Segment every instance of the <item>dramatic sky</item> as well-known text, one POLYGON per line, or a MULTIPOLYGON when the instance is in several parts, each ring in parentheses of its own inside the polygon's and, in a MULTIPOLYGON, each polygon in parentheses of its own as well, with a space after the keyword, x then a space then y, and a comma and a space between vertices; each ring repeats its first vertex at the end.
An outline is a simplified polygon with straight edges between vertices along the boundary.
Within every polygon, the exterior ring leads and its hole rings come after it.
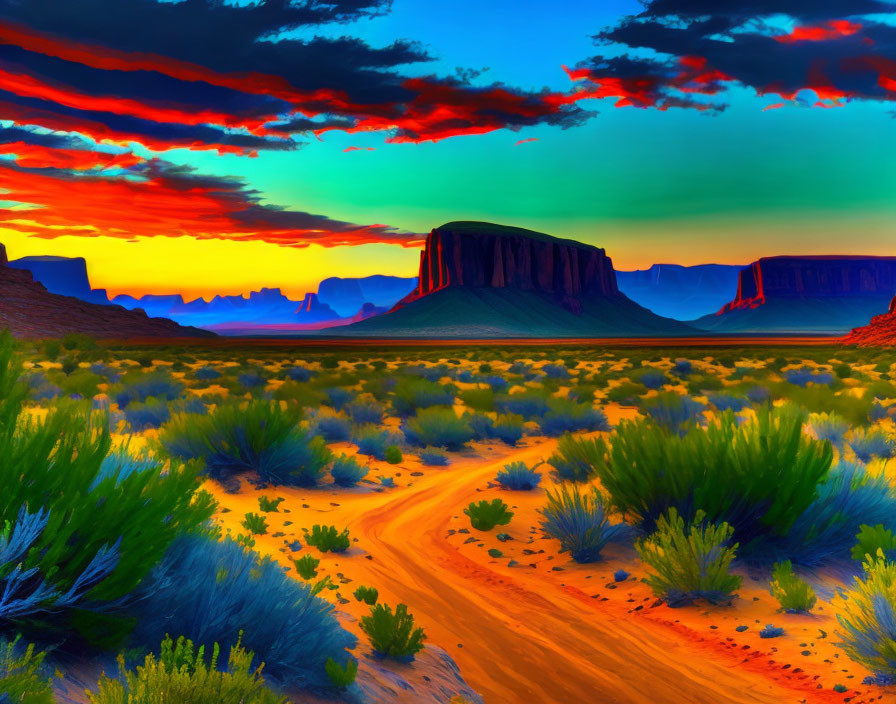
POLYGON ((421 238, 433 227, 450 220, 479 219, 527 227, 604 246, 620 269, 663 263, 744 263, 763 255, 807 253, 896 253, 896 4, 891 0, 564 0, 452 0, 326 0, 0 0, 0 238, 13 258, 37 253, 86 257, 93 284, 116 293, 238 294, 267 284, 297 296, 328 275, 415 274, 421 238))

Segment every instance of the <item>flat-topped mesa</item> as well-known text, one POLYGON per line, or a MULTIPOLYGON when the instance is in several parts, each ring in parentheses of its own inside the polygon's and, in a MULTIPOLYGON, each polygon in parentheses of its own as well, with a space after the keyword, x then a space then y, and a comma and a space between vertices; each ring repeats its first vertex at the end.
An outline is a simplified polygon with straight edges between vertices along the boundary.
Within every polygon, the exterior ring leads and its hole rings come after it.
POLYGON ((842 339, 842 343, 863 346, 874 346, 891 347, 896 346, 896 295, 890 303, 888 312, 873 317, 869 324, 854 329, 842 339))
POLYGON ((551 295, 565 307, 574 312, 581 311, 583 298, 620 297, 611 260, 601 248, 524 229, 477 222, 451 222, 435 229, 428 236, 421 257, 418 287, 395 306, 400 307, 441 289, 452 287, 485 288, 513 288, 551 295))
POLYGON ((721 308, 716 315, 721 315, 730 311, 757 308, 772 299, 799 298, 848 298, 881 295, 890 296, 896 289, 896 257, 854 256, 832 256, 783 256, 762 258, 740 271, 736 298, 721 308))

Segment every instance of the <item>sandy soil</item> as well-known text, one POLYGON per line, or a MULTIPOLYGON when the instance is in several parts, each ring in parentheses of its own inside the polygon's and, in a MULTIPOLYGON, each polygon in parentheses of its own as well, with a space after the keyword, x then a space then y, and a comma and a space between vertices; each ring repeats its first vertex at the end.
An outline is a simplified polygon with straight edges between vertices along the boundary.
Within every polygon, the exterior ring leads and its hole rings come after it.
POLYGON ((672 608, 659 604, 641 580, 640 566, 630 549, 609 548, 605 562, 579 566, 558 552, 558 543, 541 537, 536 509, 544 503, 544 491, 510 492, 495 487, 490 480, 511 459, 533 464, 550 456, 556 441, 530 438, 518 449, 480 447, 445 468, 423 468, 411 458, 396 469, 378 462, 371 476, 395 472, 397 488, 374 491, 369 486, 351 491, 244 488, 236 495, 211 487, 227 511, 219 516, 235 533, 245 511, 258 511, 258 495, 286 497, 280 512, 267 514, 271 529, 255 546, 287 565, 306 550, 321 558, 320 576, 329 575, 341 588, 323 594, 349 615, 345 626, 360 634, 360 654, 370 649, 355 622, 367 609, 350 596, 359 583, 377 587, 384 603, 407 603, 431 642, 445 648, 460 666, 463 677, 489 704, 598 702, 691 704, 872 701, 895 694, 858 684, 867 673, 846 659, 833 644, 836 621, 828 603, 820 601, 812 616, 776 614, 777 604, 767 592, 767 577, 755 583, 748 575, 733 606, 672 608), (286 546, 315 522, 348 527, 356 544, 344 556, 322 555, 312 547, 293 554, 286 546), (470 501, 501 496, 517 513, 509 525, 484 534, 473 530, 462 510, 470 501), (757 633, 768 622, 786 628, 784 637, 761 640, 757 633), (624 568, 633 575, 619 584, 613 580, 614 571, 624 568), (501 543, 496 537, 503 530, 513 538, 501 543), (501 558, 490 557, 486 548, 500 549, 501 558), (849 688, 843 694, 832 689, 840 683, 849 688))

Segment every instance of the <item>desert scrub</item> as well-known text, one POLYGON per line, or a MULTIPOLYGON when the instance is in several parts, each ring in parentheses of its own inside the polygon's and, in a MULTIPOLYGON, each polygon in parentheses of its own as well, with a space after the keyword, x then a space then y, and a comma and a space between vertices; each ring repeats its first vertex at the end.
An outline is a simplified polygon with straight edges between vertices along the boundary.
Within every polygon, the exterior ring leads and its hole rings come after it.
POLYGON ((353 594, 356 600, 363 602, 368 605, 372 606, 376 604, 378 599, 378 590, 372 587, 368 587, 361 584, 354 592, 353 594))
POLYGON ((431 450, 421 451, 419 455, 421 461, 426 466, 446 466, 449 464, 447 456, 442 452, 431 450))
POLYGON ((523 436, 524 432, 524 420, 522 416, 511 414, 499 414, 491 430, 491 435, 513 448, 523 436))
POLYGON ((139 432, 149 428, 157 428, 171 419, 171 411, 169 406, 166 402, 150 398, 146 403, 135 402, 129 403, 123 412, 127 422, 133 431, 139 432))
POLYGON ((361 617, 360 628, 368 637, 375 652, 380 655, 398 659, 410 659, 424 647, 425 634, 423 628, 415 627, 413 614, 408 613, 406 604, 398 604, 393 612, 389 605, 380 604, 372 607, 370 615, 361 617))
POLYGON ((896 548, 896 535, 889 529, 880 524, 872 526, 862 524, 856 538, 856 543, 853 547, 851 553, 852 559, 862 562, 880 555, 883 559, 890 560, 896 548))
POLYGON ((330 473, 335 484, 342 487, 352 487, 357 485, 368 473, 368 468, 360 465, 355 457, 349 456, 342 454, 334 460, 330 473))
MULTIPOLYGON (((197 470, 174 463, 164 473, 162 463, 146 463, 125 474, 104 467, 111 445, 108 417, 90 412, 83 404, 60 404, 41 419, 25 419, 22 406, 28 388, 19 382, 19 366, 10 337, 0 334, 0 484, 3 488, 0 510, 0 592, 6 595, 0 606, 0 619, 15 626, 20 619, 52 638, 64 638, 74 630, 69 621, 89 592, 91 611, 102 611, 131 592, 157 563, 177 536, 196 531, 213 515, 215 503, 209 494, 197 491, 197 470)), ((78 613, 79 629, 87 632, 93 619, 89 612, 78 613)))
POLYGON ((312 428, 314 432, 322 437, 328 442, 341 442, 350 440, 352 430, 349 420, 330 412, 318 412, 313 419, 312 428))
POLYGON ((246 550, 229 539, 218 541, 202 536, 192 536, 176 541, 163 560, 141 587, 133 604, 126 613, 137 620, 131 644, 135 647, 153 648, 171 633, 181 634, 210 651, 214 643, 231 642, 242 631, 242 645, 265 663, 264 673, 286 689, 326 688, 330 685, 324 667, 328 657, 343 663, 350 657, 346 650, 355 647, 356 639, 341 627, 334 614, 332 605, 313 594, 311 586, 290 577, 279 564, 250 550, 246 550))
POLYGON ((553 469, 552 475, 556 481, 588 482, 594 477, 595 471, 593 463, 594 454, 600 452, 602 447, 596 445, 595 440, 586 438, 578 438, 570 434, 565 434, 558 441, 557 452, 548 459, 548 463, 553 469))
POLYGON ((528 468, 524 462, 514 462, 504 466, 504 469, 498 472, 496 476, 496 481, 507 489, 528 491, 536 488, 540 482, 542 475, 533 468, 528 468))
POLYGON ((382 422, 384 414, 384 408, 378 403, 371 401, 356 401, 348 406, 347 411, 353 423, 360 425, 365 424, 378 424, 382 422))
POLYGON ((513 512, 509 511, 508 505, 498 498, 490 502, 483 500, 477 502, 470 503, 468 507, 464 509, 464 513, 469 517, 473 528, 480 531, 489 531, 498 525, 507 525, 513 517, 513 512))
POLYGON ((843 418, 834 413, 822 413, 818 414, 813 414, 810 418, 809 426, 819 440, 826 440, 832 443, 836 447, 842 447, 845 436, 850 428, 849 423, 843 418))
POLYGON ((353 437, 353 441, 358 445, 358 454, 371 456, 379 460, 384 460, 387 448, 401 441, 401 436, 386 430, 380 430, 372 426, 365 426, 358 430, 353 437))
POLYGON ((817 598, 813 589, 807 582, 799 578, 793 571, 792 564, 790 560, 774 564, 770 589, 772 594, 779 602, 781 609, 789 613, 804 613, 810 611, 816 603, 817 598))
POLYGON ((411 416, 419 410, 437 406, 452 406, 455 398, 455 391, 454 387, 437 383, 423 378, 403 377, 396 382, 391 401, 395 413, 400 416, 411 416))
POLYGON ((219 407, 207 415, 177 414, 159 432, 159 442, 170 456, 182 459, 202 459, 208 473, 214 479, 225 481, 237 473, 255 471, 265 483, 302 486, 315 486, 323 476, 332 456, 323 439, 314 435, 300 423, 300 413, 293 409, 283 410, 279 403, 256 400, 243 404, 228 404, 219 407))
POLYGON ((286 699, 267 688, 261 675, 263 664, 253 668, 254 654, 242 648, 239 640, 230 649, 226 669, 219 669, 220 648, 215 642, 207 658, 205 648, 201 646, 197 650, 191 641, 181 637, 175 642, 167 637, 162 643, 159 658, 152 654, 147 655, 142 665, 133 670, 127 670, 123 655, 119 657, 118 664, 122 675, 114 680, 104 675, 98 682, 96 691, 86 693, 91 704, 128 704, 132 702, 177 702, 181 704, 286 704, 286 699))
POLYGON ((642 405, 642 411, 648 416, 671 433, 684 433, 688 427, 700 421, 703 417, 704 405, 689 396, 671 392, 664 392, 652 398, 646 399, 642 405))
POLYGON ((330 657, 325 664, 325 671, 332 685, 338 689, 344 689, 348 687, 355 681, 358 670, 358 661, 351 659, 343 667, 330 657))
POLYGON ((50 677, 43 672, 44 653, 36 651, 33 644, 23 645, 19 636, 10 641, 0 638, 0 702, 28 704, 55 704, 50 677))
POLYGON ((878 684, 890 684, 896 681, 896 659, 894 655, 894 624, 896 620, 896 564, 878 557, 864 564, 864 575, 856 578, 851 589, 845 591, 838 601, 839 612, 837 618, 842 630, 838 630, 836 634, 841 640, 836 644, 845 651, 849 658, 871 671, 873 678, 878 684))
POLYGON ((595 408, 589 404, 580 404, 569 399, 557 398, 552 398, 547 401, 548 410, 538 422, 543 434, 550 437, 556 437, 568 432, 579 431, 609 431, 610 427, 605 413, 600 408, 595 408))
POLYGON ((429 408, 418 411, 417 415, 407 420, 404 429, 406 439, 410 443, 421 446, 443 447, 449 450, 456 450, 461 448, 475 436, 466 417, 458 417, 454 410, 450 408, 429 408))
POLYGON ((116 394, 115 399, 120 408, 124 409, 131 403, 135 401, 145 403, 148 398, 153 398, 159 400, 173 400, 179 397, 184 390, 184 386, 181 382, 176 380, 166 371, 145 372, 137 371, 131 371, 122 376, 121 383, 122 389, 116 394))
POLYGON ((674 507, 658 519, 656 531, 648 537, 637 541, 635 547, 642 561, 653 570, 644 580, 656 595, 672 607, 686 605, 700 599, 716 604, 729 601, 733 594, 741 585, 741 577, 731 574, 729 570, 738 546, 729 544, 734 531, 726 522, 718 525, 707 522, 704 511, 697 511, 692 522, 688 526, 674 507))
POLYGON ((311 555, 306 554, 300 558, 293 560, 294 565, 297 573, 301 578, 307 581, 312 579, 317 576, 317 568, 320 562, 320 560, 311 555))
POLYGON ((285 499, 281 497, 271 499, 266 496, 259 496, 258 499, 259 509, 263 512, 278 512, 278 507, 285 499))
POLYGON ((586 493, 581 492, 577 487, 564 485, 554 493, 547 491, 547 505, 538 511, 542 515, 541 528, 546 536, 559 540, 561 545, 561 552, 569 552, 574 561, 581 563, 588 563, 598 561, 602 550, 608 542, 619 539, 625 532, 625 525, 611 525, 607 517, 602 496, 594 486, 586 493))
POLYGON ((849 446, 859 461, 867 463, 876 457, 887 459, 891 458, 896 450, 896 446, 890 438, 882 431, 878 429, 860 430, 854 431, 847 441, 849 446))
POLYGON ((731 412, 725 412, 704 427, 694 426, 682 435, 672 434, 648 420, 621 421, 608 444, 603 438, 571 444, 593 467, 614 508, 649 531, 661 515, 673 507, 689 523, 698 507, 710 523, 728 523, 741 544, 752 551, 766 546, 770 539, 784 536, 796 520, 812 504, 818 493, 818 484, 827 477, 833 457, 831 445, 802 434, 804 414, 795 409, 762 407, 756 411, 756 418, 741 424, 731 412))
POLYGON ((265 516, 250 512, 245 514, 245 518, 240 524, 253 535, 263 535, 267 533, 267 520, 265 516))
POLYGON ((347 528, 340 532, 333 526, 325 526, 314 524, 310 532, 305 531, 305 538, 307 544, 317 548, 322 552, 330 552, 341 553, 346 551, 350 545, 349 533, 347 528))
POLYGON ((495 391, 491 388, 487 387, 485 388, 478 388, 461 391, 458 396, 469 409, 481 412, 490 412, 494 410, 495 404, 495 391))

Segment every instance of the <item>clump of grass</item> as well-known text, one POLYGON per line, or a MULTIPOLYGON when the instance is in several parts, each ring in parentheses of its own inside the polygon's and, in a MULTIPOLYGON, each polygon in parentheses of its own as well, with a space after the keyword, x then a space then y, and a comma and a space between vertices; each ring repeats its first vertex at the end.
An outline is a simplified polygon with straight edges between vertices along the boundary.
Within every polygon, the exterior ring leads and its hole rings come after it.
POLYGON ((837 618, 841 629, 837 632, 840 642, 836 644, 842 648, 850 659, 872 672, 872 680, 880 684, 890 684, 896 681, 896 660, 893 655, 894 649, 894 625, 896 621, 896 563, 889 562, 880 555, 864 564, 864 576, 856 577, 852 588, 841 594, 837 618))
POLYGON ((499 525, 505 525, 509 523, 514 514, 509 510, 508 505, 498 498, 489 502, 485 500, 471 503, 468 507, 464 509, 464 513, 470 518, 471 524, 474 529, 482 531, 488 531, 499 525))
POLYGON ((124 656, 119 656, 119 670, 124 674, 115 680, 104 675, 98 683, 96 692, 86 692, 91 704, 124 704, 128 702, 158 701, 187 702, 191 704, 286 704, 286 699, 278 695, 266 686, 261 675, 262 665, 252 668, 254 654, 242 648, 239 639, 230 649, 226 669, 218 669, 220 649, 216 642, 207 661, 205 648, 201 646, 197 650, 191 641, 181 637, 175 642, 168 638, 163 641, 158 659, 152 654, 147 655, 141 668, 127 671, 124 656))
POLYGON ((368 605, 372 606, 376 604, 378 599, 378 590, 372 587, 368 587, 361 584, 354 592, 353 594, 356 600, 363 602, 368 605))
POLYGON ((420 411, 406 422, 404 429, 407 441, 416 445, 442 447, 451 450, 456 450, 461 448, 475 436, 466 417, 459 417, 451 408, 428 408, 420 411))
POLYGON ((325 667, 326 673, 332 685, 338 689, 344 689, 350 686, 356 680, 358 669, 358 664, 357 660, 349 659, 344 667, 331 658, 328 658, 325 667))
POLYGON ((690 397, 673 392, 665 392, 646 400, 641 407, 643 412, 668 431, 675 433, 681 433, 689 426, 696 423, 703 417, 704 405, 690 397))
POLYGON ((408 612, 406 604, 397 604, 394 613, 389 605, 379 604, 372 607, 370 615, 361 618, 360 627, 368 637, 375 652, 380 655, 397 659, 410 659, 424 647, 425 634, 423 629, 415 626, 413 615, 408 612))
POLYGON ((588 431, 609 431, 610 427, 605 413, 600 408, 595 408, 589 404, 581 404, 568 399, 552 398, 547 401, 548 410, 538 422, 541 430, 546 436, 553 437, 560 436, 565 433, 583 430, 588 431))
POLYGON ((342 454, 335 459, 330 471, 331 476, 335 484, 342 487, 352 487, 357 485, 368 473, 368 468, 360 465, 355 457, 342 454))
POLYGON ((55 704, 51 680, 43 671, 44 653, 36 651, 33 643, 23 647, 19 636, 11 641, 0 639, 0 701, 25 704, 55 704))
POLYGON ((817 598, 813 589, 807 582, 799 578, 793 571, 792 564, 790 560, 774 564, 771 586, 771 593, 779 602, 781 609, 789 613, 804 613, 810 611, 816 603, 817 598))
POLYGON ((579 438, 567 433, 559 439, 556 453, 548 459, 548 464, 553 467, 552 475, 556 481, 589 482, 594 476, 595 472, 592 457, 593 453, 600 451, 595 447, 593 439, 579 438))
POLYGON ((688 526, 674 507, 657 521, 657 530, 647 538, 637 541, 635 547, 642 561, 654 570, 644 579, 653 592, 670 606, 681 606, 702 599, 715 604, 729 601, 732 595, 741 585, 741 578, 730 573, 730 565, 735 556, 738 544, 730 544, 734 531, 726 522, 716 525, 707 522, 704 511, 697 511, 692 522, 688 526))
POLYGON ((896 536, 893 531, 880 524, 874 526, 860 525, 860 530, 856 537, 857 542, 853 547, 851 553, 852 559, 862 562, 881 554, 888 561, 896 550, 896 536))
POLYGON ((307 581, 312 579, 317 576, 317 568, 320 562, 319 559, 307 553, 300 558, 293 560, 294 565, 297 573, 301 578, 307 581))
POLYGON ((848 421, 834 413, 821 413, 819 414, 813 414, 810 418, 809 426, 815 434, 818 439, 830 441, 835 447, 842 447, 845 436, 850 428, 848 421))
POLYGON ((278 507, 285 499, 281 497, 271 499, 266 496, 259 496, 258 499, 259 507, 262 512, 278 512, 278 507))
POLYGON ((506 444, 510 446, 515 446, 523 436, 524 432, 524 420, 522 416, 511 414, 499 414, 491 430, 492 435, 506 444))
POLYGON ((265 516, 250 512, 245 514, 245 518, 240 524, 253 535, 263 535, 267 533, 267 520, 265 516))
POLYGON ((323 438, 316 436, 300 423, 300 414, 294 410, 283 410, 279 403, 256 400, 245 405, 229 404, 218 407, 207 415, 179 414, 163 427, 159 435, 159 441, 169 455, 182 459, 203 459, 209 475, 218 480, 227 480, 236 473, 254 471, 265 483, 304 486, 315 486, 322 477, 332 457, 323 438))
POLYGON ((860 431, 854 431, 848 442, 856 457, 862 462, 867 463, 876 457, 887 459, 891 458, 896 452, 896 444, 882 431, 878 429, 860 431))
POLYGON ((419 456, 422 463, 427 466, 446 466, 449 464, 447 456, 441 452, 431 450, 428 450, 420 452, 419 456))
POLYGON ((509 464, 505 465, 504 469, 497 473, 496 478, 499 484, 508 489, 528 491, 536 488, 540 482, 542 475, 533 468, 529 468, 524 462, 514 462, 509 464))
POLYGON ((305 539, 307 544, 316 547, 322 552, 330 552, 341 553, 347 551, 350 545, 350 541, 348 529, 342 531, 338 531, 335 526, 324 526, 315 524, 310 533, 306 531, 305 539))
POLYGON ((400 448, 396 445, 390 445, 385 449, 384 456, 385 461, 390 464, 399 464, 403 459, 403 454, 400 448))
POLYGON ((546 535, 560 541, 562 552, 569 552, 574 561, 581 563, 589 563, 599 560, 601 551, 607 543, 619 537, 624 529, 622 525, 613 526, 608 522, 601 494, 593 486, 590 492, 582 494, 577 488, 564 485, 555 493, 547 492, 548 504, 538 511, 542 514, 541 528, 546 535))

